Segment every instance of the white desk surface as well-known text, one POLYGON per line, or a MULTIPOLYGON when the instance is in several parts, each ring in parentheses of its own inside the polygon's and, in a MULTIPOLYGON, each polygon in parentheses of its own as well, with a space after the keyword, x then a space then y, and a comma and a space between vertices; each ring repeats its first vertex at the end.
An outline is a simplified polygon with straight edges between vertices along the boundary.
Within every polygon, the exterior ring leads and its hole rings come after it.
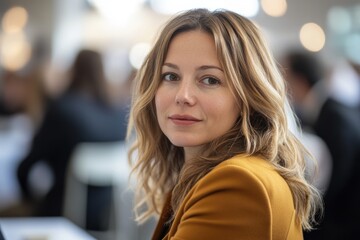
POLYGON ((70 221, 65 218, 61 217, 40 217, 36 218, 0 218, 0 227, 6 240, 73 240, 95 240, 95 238, 91 236, 83 230, 70 221))

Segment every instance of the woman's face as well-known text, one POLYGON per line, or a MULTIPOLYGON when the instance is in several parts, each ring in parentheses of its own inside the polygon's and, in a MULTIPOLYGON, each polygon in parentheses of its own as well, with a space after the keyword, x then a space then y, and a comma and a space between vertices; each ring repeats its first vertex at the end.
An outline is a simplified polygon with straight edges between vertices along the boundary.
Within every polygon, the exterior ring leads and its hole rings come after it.
POLYGON ((224 72, 217 57, 214 40, 211 35, 199 30, 178 34, 171 42, 162 69, 161 83, 156 93, 155 98, 156 110, 159 126, 163 132, 174 145, 185 148, 185 152, 195 150, 227 132, 235 123, 239 115, 240 111, 233 96, 230 91, 224 72))

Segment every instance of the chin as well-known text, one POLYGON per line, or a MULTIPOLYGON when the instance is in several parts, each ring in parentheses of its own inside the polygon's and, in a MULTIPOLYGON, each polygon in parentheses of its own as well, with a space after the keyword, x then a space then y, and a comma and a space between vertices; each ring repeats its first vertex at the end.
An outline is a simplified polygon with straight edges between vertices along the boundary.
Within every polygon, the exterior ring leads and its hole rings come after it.
POLYGON ((188 143, 181 142, 171 141, 172 144, 177 147, 187 147, 194 146, 188 143))
POLYGON ((202 144, 195 141, 188 140, 184 139, 169 139, 172 144, 178 147, 193 147, 197 146, 202 145, 202 144))
POLYGON ((166 133, 165 135, 169 140, 172 144, 178 147, 194 147, 202 145, 205 143, 206 143, 207 138, 203 136, 199 136, 202 134, 191 133, 175 132, 176 133, 164 132, 166 133))

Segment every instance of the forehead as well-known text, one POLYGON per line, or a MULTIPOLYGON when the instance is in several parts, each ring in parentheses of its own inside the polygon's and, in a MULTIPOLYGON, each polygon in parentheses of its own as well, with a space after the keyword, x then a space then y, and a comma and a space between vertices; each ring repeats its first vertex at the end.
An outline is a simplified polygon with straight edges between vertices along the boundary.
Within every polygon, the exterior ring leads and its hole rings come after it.
POLYGON ((212 35, 206 32, 199 30, 190 30, 192 31, 183 32, 178 34, 171 40, 166 56, 165 62, 167 61, 176 60, 180 58, 184 58, 190 61, 197 60, 206 62, 218 65, 220 65, 216 49, 214 40, 212 35))

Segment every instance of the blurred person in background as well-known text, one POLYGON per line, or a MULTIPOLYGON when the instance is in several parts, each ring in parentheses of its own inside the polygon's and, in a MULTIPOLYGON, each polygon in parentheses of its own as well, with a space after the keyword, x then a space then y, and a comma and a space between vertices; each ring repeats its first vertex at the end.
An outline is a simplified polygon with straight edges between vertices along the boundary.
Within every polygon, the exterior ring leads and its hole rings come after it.
POLYGON ((0 144, 1 148, 0 155, 0 178, 1 182, 0 189, 0 216, 8 213, 13 206, 17 205, 20 199, 20 193, 16 176, 16 169, 20 161, 27 153, 34 133, 42 121, 43 113, 47 100, 47 96, 44 85, 41 69, 35 68, 30 70, 21 72, 17 71, 16 72, 5 70, 0 79, 0 144))
MULTIPOLYGON (((30 152, 23 160, 19 166, 17 173, 24 200, 32 202, 35 207, 33 215, 38 216, 60 216, 63 212, 63 207, 65 180, 70 157, 73 151, 78 144, 84 142, 107 142, 124 140, 126 132, 127 120, 127 113, 125 109, 113 106, 108 96, 102 56, 100 52, 88 49, 82 49, 78 53, 71 69, 70 80, 68 87, 61 95, 54 98, 48 105, 44 119, 33 140, 30 152), (38 161, 44 161, 50 168, 53 175, 53 184, 47 194, 37 202, 29 186, 29 175, 32 168, 38 161)), ((99 216, 104 215, 103 209, 108 207, 111 196, 111 189, 100 189, 88 187, 88 199, 96 203, 95 209, 90 209, 90 215, 99 216)), ((100 226, 88 226, 96 230, 100 226)), ((97 221, 101 221, 100 217, 97 221)))
POLYGON ((314 130, 312 124, 310 124, 312 118, 311 114, 308 115, 306 106, 302 107, 303 102, 309 102, 310 108, 311 110, 312 104, 320 104, 314 106, 319 106, 324 98, 319 97, 327 95, 325 86, 319 83, 320 87, 316 87, 320 93, 317 100, 310 95, 312 94, 306 95, 309 87, 307 84, 303 85, 299 82, 296 81, 296 77, 291 73, 289 65, 290 63, 289 56, 293 54, 295 59, 299 58, 293 65, 298 68, 307 73, 311 83, 311 87, 314 86, 316 81, 321 78, 322 70, 323 70, 317 62, 315 58, 312 58, 302 50, 295 49, 291 49, 283 56, 279 58, 283 66, 283 72, 287 81, 287 89, 289 97, 298 119, 298 122, 302 130, 298 137, 300 141, 304 144, 316 160, 316 167, 311 161, 307 161, 307 176, 322 193, 324 193, 328 187, 330 180, 332 169, 332 157, 328 146, 325 142, 314 130), (308 96, 309 100, 303 101, 308 96))
MULTIPOLYGON (((360 147, 360 123, 359 115, 355 108, 350 107, 339 101, 331 95, 324 74, 323 67, 318 58, 312 53, 294 50, 286 53, 283 60, 284 68, 294 107, 302 124, 305 129, 310 129, 317 135, 322 138, 329 148, 332 160, 332 170, 329 183, 324 195, 324 199, 325 211, 321 222, 315 231, 305 234, 305 239, 348 239, 346 240, 358 239, 359 235, 357 220, 360 219, 360 209, 358 205, 360 201, 360 147)), ((319 171, 322 171, 321 165, 319 171)))
POLYGON ((350 107, 355 108, 360 112, 360 64, 355 60, 346 57, 345 59, 341 58, 337 60, 335 66, 331 70, 329 76, 329 91, 332 96, 338 101, 350 107))
POLYGON ((15 115, 21 113, 26 114, 34 127, 37 128, 42 120, 43 112, 46 102, 47 96, 45 88, 43 76, 40 68, 36 68, 27 74, 21 74, 17 72, 5 71, 1 78, 0 93, 0 116, 8 116, 15 115))

